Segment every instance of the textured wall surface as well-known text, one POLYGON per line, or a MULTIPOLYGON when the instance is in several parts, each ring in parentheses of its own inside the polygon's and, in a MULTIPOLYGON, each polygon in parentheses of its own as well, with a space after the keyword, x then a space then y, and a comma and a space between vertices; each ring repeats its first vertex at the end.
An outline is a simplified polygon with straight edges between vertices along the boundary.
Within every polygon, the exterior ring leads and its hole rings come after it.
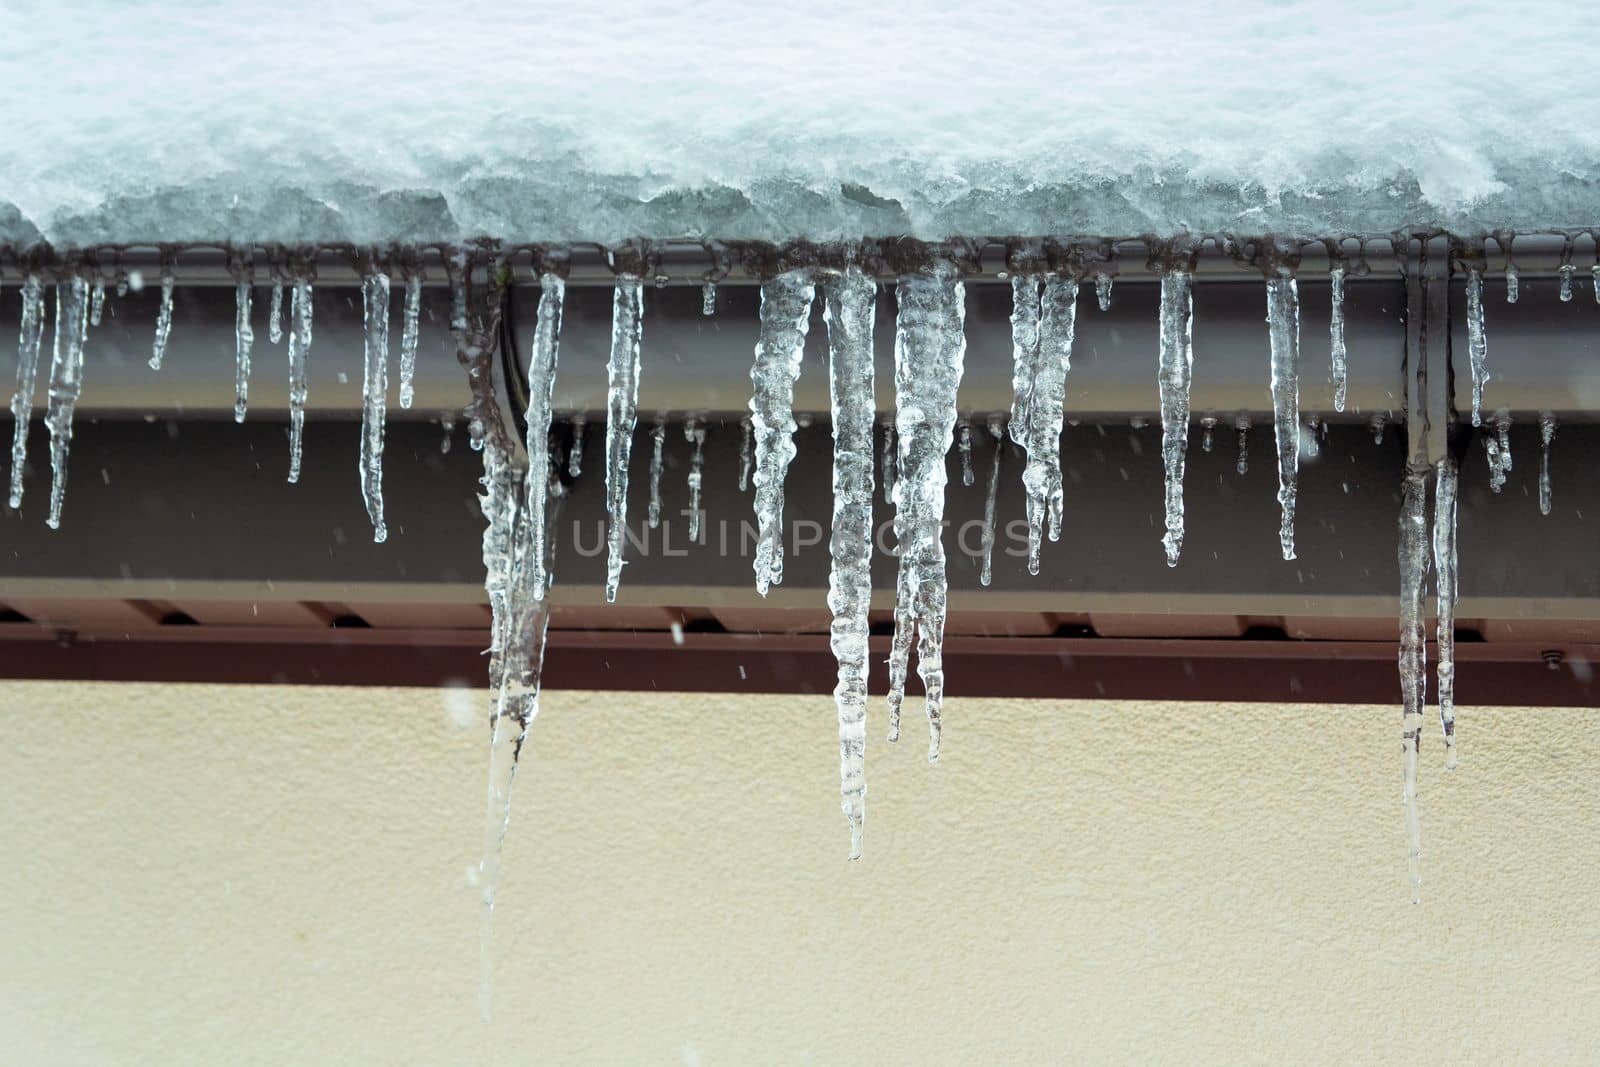
POLYGON ((1600 1048, 1600 714, 1541 710, 1462 711, 1462 770, 1447 777, 1434 735, 1424 751, 1425 900, 1414 908, 1406 893, 1396 709, 950 701, 942 765, 928 768, 918 724, 899 748, 883 745, 881 701, 872 707, 866 858, 846 865, 847 829, 838 809, 833 710, 828 699, 550 694, 519 787, 501 899, 494 1025, 478 1020, 478 905, 467 878, 482 832, 484 731, 469 693, 13 683, 0 691, 0 1061, 9 1065, 131 1063, 929 1064, 1103 1062, 1595 1062, 1600 1048))

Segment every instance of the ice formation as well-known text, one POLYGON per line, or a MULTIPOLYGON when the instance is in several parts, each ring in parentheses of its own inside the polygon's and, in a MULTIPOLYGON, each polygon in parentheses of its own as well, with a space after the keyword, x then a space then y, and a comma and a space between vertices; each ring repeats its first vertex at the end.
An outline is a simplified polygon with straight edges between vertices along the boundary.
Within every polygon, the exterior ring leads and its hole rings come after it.
POLYGON ((581 474, 585 439, 587 427, 587 417, 581 413, 575 413, 570 420, 571 444, 568 456, 568 476, 576 480, 581 474))
POLYGON ((1074 278, 1051 275, 1042 280, 1031 278, 1013 278, 1013 399, 1011 433, 1028 455, 1023 475, 1029 531, 1028 568, 1031 574, 1039 574, 1041 544, 1047 530, 1051 541, 1059 540, 1063 514, 1063 491, 1060 444, 1064 413, 1064 400, 1076 325, 1076 306, 1079 284, 1074 278))
POLYGON ((46 524, 53 529, 59 528, 66 488, 75 409, 81 391, 84 347, 88 326, 88 285, 83 273, 77 272, 67 281, 57 283, 56 314, 52 363, 48 389, 48 411, 46 421, 50 436, 51 450, 52 488, 46 524))
POLYGON ((997 503, 1001 469, 1001 461, 1004 450, 1004 429, 999 416, 992 416, 987 425, 993 449, 985 506, 980 584, 987 588, 992 582, 992 562, 993 550, 996 539, 997 503))
POLYGON ((387 539, 387 530, 384 518, 383 473, 382 469, 388 373, 390 277, 381 270, 373 269, 362 278, 364 335, 362 432, 359 457, 362 497, 374 529, 374 542, 381 543, 387 539))
POLYGON ((1554 415, 1547 411, 1540 416, 1541 460, 1539 483, 1539 507, 1542 515, 1549 515, 1552 507, 1552 489, 1550 471, 1550 452, 1557 425, 1557 421, 1554 415))
POLYGON ((22 305, 16 386, 10 405, 14 423, 9 492, 9 506, 13 509, 20 508, 23 499, 27 444, 44 322, 45 292, 42 280, 38 274, 28 273, 22 287, 22 305))
POLYGON ((1493 434, 1484 436, 1490 476, 1489 486, 1496 495, 1502 490, 1512 469, 1512 456, 1509 435, 1511 419, 1506 411, 1498 411, 1492 421, 1493 434))
POLYGON ((739 455, 739 466, 738 489, 743 492, 748 490, 754 463, 753 421, 746 415, 741 418, 741 441, 739 455))
POLYGON ((1330 324, 1331 378, 1334 386, 1334 410, 1340 413, 1344 411, 1347 397, 1348 373, 1345 334, 1345 313, 1344 309, 1346 268, 1341 263, 1330 270, 1331 307, 1330 324))
POLYGON ((269 311, 269 339, 272 344, 281 344, 283 339, 283 328, 284 284, 278 283, 272 287, 269 311))
POLYGON ((421 276, 412 271, 405 275, 405 292, 403 308, 403 323, 399 365, 400 383, 398 400, 402 409, 410 409, 414 398, 414 379, 419 341, 419 326, 421 295, 421 276))
POLYGON ((959 427, 958 448, 960 456, 962 472, 962 485, 971 487, 975 481, 972 453, 972 433, 970 423, 963 421, 959 427))
POLYGON ((783 521, 784 483, 789 466, 797 451, 792 439, 796 426, 792 409, 795 383, 799 376, 815 288, 807 272, 794 270, 761 283, 760 326, 751 376, 754 387, 750 408, 755 445, 754 504, 758 533, 754 566, 756 590, 765 597, 771 585, 781 584, 783 573, 783 521))
POLYGON ((620 582, 626 538, 628 470, 636 419, 642 333, 643 285, 640 277, 623 274, 616 279, 613 301, 612 335, 608 369, 608 400, 606 438, 606 478, 608 563, 605 595, 608 603, 615 601, 620 582))
POLYGON ((704 447, 707 436, 707 429, 698 418, 691 416, 685 420, 683 429, 686 440, 692 445, 692 450, 687 482, 689 497, 688 537, 691 543, 700 543, 702 524, 702 498, 704 455, 704 447))
POLYGON ((1454 611, 1457 599, 1458 571, 1456 530, 1458 475, 1456 461, 1448 455, 1435 466, 1435 502, 1432 546, 1437 598, 1437 698, 1445 747, 1447 770, 1456 768, 1457 755, 1454 703, 1454 611))
POLYGON ((893 418, 885 418, 883 425, 880 480, 883 486, 882 490, 885 503, 892 503, 897 471, 897 439, 893 418))
POLYGON ((549 448, 553 414, 552 408, 565 300, 565 283, 560 275, 546 270, 540 278, 541 291, 528 374, 529 392, 524 443, 529 465, 527 480, 530 586, 541 598, 549 583, 546 563, 552 552, 548 544, 545 501, 559 488, 559 481, 551 478, 552 462, 549 448))
POLYGON ((965 287, 953 270, 942 267, 931 274, 902 277, 897 286, 898 309, 895 344, 896 423, 899 463, 893 498, 896 509, 894 527, 899 558, 894 630, 889 663, 889 740, 897 740, 911 645, 917 640, 918 673, 924 684, 930 731, 929 762, 938 760, 943 688, 942 652, 947 590, 942 525, 947 477, 945 457, 951 445, 956 415, 956 396, 963 370, 965 347, 965 287))
POLYGON ((1408 842, 1408 863, 1413 903, 1420 902, 1420 866, 1421 848, 1420 821, 1417 800, 1417 776, 1420 738, 1423 724, 1426 680, 1426 646, 1423 626, 1428 560, 1428 532, 1426 524, 1427 471, 1408 471, 1403 483, 1398 557, 1400 580, 1400 637, 1399 664, 1403 701, 1403 766, 1402 799, 1408 842))
POLYGON ((1183 484, 1188 431, 1190 386, 1192 371, 1192 275, 1186 270, 1170 269, 1162 272, 1159 333, 1160 341, 1158 375, 1159 398, 1162 422, 1162 453, 1165 476, 1164 499, 1165 533, 1162 539, 1169 567, 1176 567, 1181 552, 1184 535, 1183 484))
POLYGON ((249 265, 237 261, 234 265, 235 275, 235 392, 234 419, 236 423, 244 423, 248 405, 248 391, 254 333, 252 324, 253 286, 249 265))
POLYGON ((172 265, 164 257, 162 267, 160 301, 156 324, 152 355, 148 362, 150 368, 158 370, 162 367, 169 340, 173 322, 175 277, 172 265))
POLYGON ((1280 505, 1280 546, 1284 560, 1295 560, 1294 526, 1297 491, 1300 439, 1299 424, 1299 311, 1298 288, 1294 275, 1285 268, 1268 277, 1266 285, 1271 356, 1271 380, 1279 485, 1278 498, 1280 505))
POLYGON ((829 375, 833 429, 833 504, 828 603, 831 614, 830 645, 839 669, 834 693, 837 708, 840 754, 841 803, 851 832, 850 859, 861 856, 866 794, 864 757, 872 551, 874 387, 873 339, 876 295, 875 280, 853 265, 824 284, 825 315, 830 345, 829 375))
POLYGON ((1241 476, 1248 473, 1248 434, 1251 427, 1251 421, 1246 415, 1238 415, 1234 424, 1237 435, 1237 448, 1236 473, 1241 476))
POLYGON ((1483 285, 1482 272, 1477 269, 1468 269, 1466 284, 1467 317, 1470 369, 1472 384, 1472 404, 1471 419, 1473 427, 1481 425, 1481 414, 1483 393, 1489 378, 1487 367, 1487 349, 1482 289, 1483 285))
POLYGON ((647 514, 647 526, 652 529, 659 528, 661 513, 661 480, 664 468, 664 451, 666 432, 666 413, 658 413, 650 431, 652 449, 648 475, 649 500, 647 514))
POLYGON ((312 287, 310 281, 298 277, 292 284, 290 323, 288 335, 290 425, 290 466, 287 480, 291 483, 298 483, 301 468, 305 406, 308 398, 307 361, 312 341, 312 287))

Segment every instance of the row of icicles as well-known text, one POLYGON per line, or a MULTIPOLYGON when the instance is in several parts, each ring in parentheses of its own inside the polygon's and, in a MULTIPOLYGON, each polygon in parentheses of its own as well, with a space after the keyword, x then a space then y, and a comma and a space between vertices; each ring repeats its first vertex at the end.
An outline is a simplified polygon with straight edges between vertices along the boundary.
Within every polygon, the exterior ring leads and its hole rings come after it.
MULTIPOLYGON (((865 812, 864 753, 875 426, 872 336, 879 283, 858 267, 838 271, 794 270, 763 281, 741 484, 753 482, 758 533, 754 584, 763 595, 783 578, 783 482, 795 453, 793 397, 814 301, 820 286, 828 338, 834 445, 834 506, 828 600, 836 659, 842 805, 851 831, 851 859, 860 856, 865 812)), ((946 455, 959 433, 964 482, 971 484, 971 426, 957 421, 956 397, 963 370, 965 290, 959 271, 944 267, 897 280, 894 421, 885 427, 883 489, 894 504, 898 567, 890 667, 889 739, 897 739, 912 645, 926 693, 930 762, 938 758, 943 690, 942 647, 947 591, 942 535, 946 455)), ((485 582, 494 614, 491 671, 496 703, 484 893, 492 908, 494 867, 509 815, 510 783, 526 728, 536 711, 552 541, 546 507, 562 495, 560 479, 550 477, 552 401, 565 285, 560 275, 545 272, 529 372, 525 464, 474 423, 473 444, 484 452, 485 582)), ((1009 436, 1024 451, 1029 572, 1039 573, 1041 540, 1060 537, 1063 506, 1060 442, 1080 280, 1053 273, 1011 275, 1014 398, 1009 420, 989 419, 989 433, 1009 436)), ((606 431, 607 601, 615 600, 624 560, 628 468, 636 422, 645 284, 641 277, 618 275, 614 291, 606 431)), ((1177 565, 1184 539, 1183 485, 1192 369, 1192 271, 1175 267, 1162 272, 1157 376, 1165 475, 1163 544, 1169 565, 1177 565)), ((1315 433, 1303 434, 1299 406, 1299 297, 1294 271, 1278 266, 1266 275, 1282 557, 1295 559, 1294 521, 1300 448, 1316 446, 1315 433)), ((52 486, 47 524, 59 526, 87 330, 100 324, 107 288, 95 271, 66 270, 56 282, 55 332, 48 391, 52 486)), ((362 277, 365 337, 359 482, 377 541, 385 540, 382 459, 389 356, 390 274, 373 266, 362 277)), ((1422 702, 1421 588, 1427 564, 1418 539, 1425 507, 1409 477, 1402 515, 1402 677, 1406 703, 1406 797, 1416 886, 1415 760, 1422 702)), ((290 415, 289 482, 298 481, 312 331, 312 281, 292 276, 272 285, 268 337, 288 347, 290 415)), ((1453 460, 1437 471, 1433 548, 1439 584, 1439 704, 1450 766, 1454 765, 1452 629, 1455 593, 1453 460)), ((24 277, 9 504, 20 507, 27 435, 45 319, 45 281, 34 272, 24 277)), ((1488 371, 1481 270, 1468 269, 1466 282, 1474 425, 1480 425, 1488 371)), ((253 279, 236 265, 236 422, 246 417, 253 342, 253 279)), ((399 371, 401 408, 412 406, 422 276, 405 272, 399 371)), ((1345 268, 1331 270, 1330 351, 1335 410, 1343 411, 1346 391, 1343 300, 1345 268)), ((173 326, 174 274, 165 265, 150 367, 160 369, 173 326)), ((1509 415, 1497 412, 1488 439, 1492 487, 1498 492, 1510 467, 1509 415)), ((704 424, 691 418, 684 427, 693 452, 690 521, 698 522, 704 424)), ((664 423, 653 427, 651 525, 657 523, 664 423)), ((1541 511, 1549 511, 1548 449, 1556 421, 1542 417, 1541 511)), ((452 275, 458 345, 464 336, 462 254, 452 275)), ((1099 307, 1110 307, 1111 276, 1093 275, 1099 307)), ((580 422, 567 463, 576 475, 583 441, 580 422)), ((1561 300, 1572 299, 1571 265, 1561 269, 1561 300)), ((996 461, 985 521, 993 531, 996 461)), ((1518 299, 1517 275, 1507 268, 1507 300, 1518 299)), ((715 288, 706 284, 704 310, 714 313, 715 288)), ((1207 450, 1216 420, 1201 419, 1207 450)))

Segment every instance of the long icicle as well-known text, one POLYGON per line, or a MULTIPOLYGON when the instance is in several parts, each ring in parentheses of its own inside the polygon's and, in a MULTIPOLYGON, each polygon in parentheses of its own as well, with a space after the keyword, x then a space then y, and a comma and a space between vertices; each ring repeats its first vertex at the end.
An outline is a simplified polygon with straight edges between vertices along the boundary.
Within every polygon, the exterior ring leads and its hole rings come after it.
POLYGON ((235 393, 234 420, 241 425, 247 417, 249 383, 254 339, 252 320, 253 298, 253 280, 251 263, 242 259, 234 261, 236 308, 235 335, 235 393))
POLYGON ((45 291, 40 275, 31 273, 26 276, 21 291, 22 303, 16 384, 10 407, 14 422, 9 493, 9 506, 13 509, 20 508, 23 499, 28 437, 44 323, 45 291))
POLYGON ((1162 450, 1165 475, 1164 507, 1166 531, 1162 539, 1169 568, 1177 566, 1185 533, 1183 486, 1188 438, 1192 365, 1192 274, 1185 270, 1173 269, 1161 273, 1160 344, 1158 381, 1162 426, 1162 450))
POLYGON ((924 684, 930 733, 929 762, 938 760, 942 726, 943 669, 942 648, 947 592, 942 526, 947 475, 945 458, 950 448, 956 419, 956 398, 965 360, 965 286, 953 270, 946 268, 930 276, 904 276, 897 285, 898 309, 895 346, 896 420, 899 465, 893 497, 896 506, 895 529, 899 559, 894 631, 890 662, 890 741, 897 739, 911 644, 917 638, 918 672, 924 684))
POLYGON ((307 361, 312 339, 312 286, 308 279, 302 277, 294 279, 291 300, 291 318, 288 341, 290 423, 290 465, 287 481, 292 484, 298 482, 301 469, 305 408, 308 398, 307 361))
POLYGON ((80 273, 75 273, 71 280, 57 285, 56 319, 51 373, 48 390, 48 411, 46 420, 51 443, 52 490, 46 524, 52 529, 59 528, 66 488, 75 409, 82 386, 83 353, 87 330, 88 280, 80 273))
POLYGON ((1341 413, 1346 409, 1348 375, 1344 309, 1346 269, 1342 264, 1330 269, 1331 297, 1330 336, 1331 354, 1331 374, 1334 387, 1334 411, 1341 413))
POLYGON ((605 594, 607 602, 614 602, 620 583, 626 537, 628 470, 636 421, 642 333, 643 281, 636 275, 618 274, 614 290, 611 349, 608 364, 608 405, 606 435, 606 477, 608 562, 605 594))
POLYGON ((358 463, 363 501, 374 529, 374 543, 383 543, 387 538, 382 487, 389 345, 389 314, 391 283, 387 273, 374 269, 366 273, 362 280, 364 337, 362 431, 358 463))
POLYGON ((1014 396, 1013 411, 1021 409, 1026 425, 1022 432, 1027 461, 1022 478, 1026 493, 1029 536, 1028 567, 1030 574, 1039 574, 1041 543, 1047 528, 1051 542, 1060 539, 1063 514, 1063 489, 1060 440, 1064 418, 1064 400, 1074 338, 1079 284, 1074 278, 1051 276, 1045 280, 1039 311, 1035 360, 1026 402, 1019 404, 1014 396))
POLYGON ((985 505, 980 584, 985 587, 991 586, 992 578, 992 568, 993 550, 996 539, 997 502, 1001 468, 1001 460, 1004 450, 1004 430, 999 416, 993 416, 988 420, 987 427, 992 441, 993 451, 985 505))
POLYGON ((1437 595, 1437 698, 1446 754, 1446 769, 1455 770, 1457 755, 1454 702, 1454 615, 1458 590, 1457 516, 1458 470, 1454 458, 1448 455, 1435 465, 1433 556, 1437 595))
POLYGON ((824 285, 825 315, 830 345, 830 386, 833 429, 833 506, 828 603, 831 612, 830 645, 837 662, 836 700, 840 753, 841 804, 851 832, 850 860, 861 856, 865 813, 865 724, 868 672, 874 477, 874 378, 873 341, 877 283, 854 265, 824 285))
POLYGON ((1020 447, 1027 448, 1029 428, 1028 407, 1032 396, 1038 361, 1042 281, 1037 275, 1017 273, 1011 278, 1012 308, 1011 318, 1013 355, 1013 398, 1009 425, 1014 440, 1020 447))
POLYGON ((283 343, 283 310, 285 285, 280 281, 274 284, 272 288, 269 310, 269 341, 273 344, 283 343))
POLYGON ((760 329, 751 376, 754 388, 750 406, 755 445, 754 504, 758 533, 754 566, 756 590, 765 597, 773 584, 782 584, 784 558, 783 531, 784 484, 789 466, 797 451, 792 438, 797 426, 792 412, 794 387, 800 371, 815 289, 807 271, 790 271, 766 281, 761 286, 760 329))
POLYGON ((1408 839, 1408 868, 1413 903, 1420 902, 1421 841, 1417 791, 1418 754, 1425 707, 1426 651, 1423 621, 1428 559, 1428 532, 1426 523, 1427 471, 1412 471, 1405 476, 1399 526, 1400 624, 1399 669, 1403 701, 1403 771, 1402 800, 1408 839))
POLYGON ((647 526, 653 530, 659 527, 662 503, 661 492, 661 481, 664 468, 664 451, 666 431, 666 414, 662 412, 657 414, 650 432, 652 448, 648 477, 649 499, 647 513, 647 526))
POLYGON ((1481 269, 1469 269, 1467 273, 1466 289, 1470 371, 1472 382, 1472 401, 1471 420, 1474 427, 1481 425, 1482 400, 1485 387, 1490 379, 1487 368, 1487 350, 1483 296, 1483 281, 1481 269))
POLYGON ((399 402, 402 409, 410 409, 414 399, 414 379, 419 341, 419 328, 421 293, 421 276, 413 269, 406 274, 403 310, 403 326, 399 362, 399 402))
POLYGON ((1295 520, 1300 438, 1299 401, 1299 349, 1300 329, 1297 281, 1289 270, 1281 268, 1266 280, 1269 332, 1271 351, 1271 390, 1273 402, 1280 506, 1280 546, 1284 560, 1295 560, 1295 520))
POLYGON ((557 273, 546 271, 541 274, 541 293, 528 374, 529 388, 525 443, 529 463, 527 500, 529 505, 531 587, 542 597, 549 584, 546 562, 550 555, 545 503, 551 492, 550 434, 553 421, 553 392, 559 360, 559 343, 564 313, 565 281, 557 273))
POLYGON ((741 441, 739 457, 740 463, 739 471, 738 488, 741 493, 748 490, 754 462, 753 425, 751 418, 747 415, 741 419, 741 441))

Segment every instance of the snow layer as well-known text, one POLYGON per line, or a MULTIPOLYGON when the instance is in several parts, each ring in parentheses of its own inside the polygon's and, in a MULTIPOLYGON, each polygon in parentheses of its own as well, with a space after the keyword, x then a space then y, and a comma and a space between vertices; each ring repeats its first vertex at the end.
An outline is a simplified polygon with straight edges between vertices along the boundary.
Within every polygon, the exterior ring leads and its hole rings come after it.
POLYGON ((804 237, 1206 230, 1376 231, 1425 222, 1466 229, 1591 224, 1600 197, 1600 99, 1591 54, 1600 19, 1592 6, 1469 2, 1220 4, 1181 17, 1167 2, 960 5, 956 3, 768 5, 729 0, 696 3, 459 5, 390 0, 107 4, 88 0, 8 0, 0 14, 0 200, 0 241, 425 240, 489 234, 509 239, 610 241, 633 236, 804 237))

